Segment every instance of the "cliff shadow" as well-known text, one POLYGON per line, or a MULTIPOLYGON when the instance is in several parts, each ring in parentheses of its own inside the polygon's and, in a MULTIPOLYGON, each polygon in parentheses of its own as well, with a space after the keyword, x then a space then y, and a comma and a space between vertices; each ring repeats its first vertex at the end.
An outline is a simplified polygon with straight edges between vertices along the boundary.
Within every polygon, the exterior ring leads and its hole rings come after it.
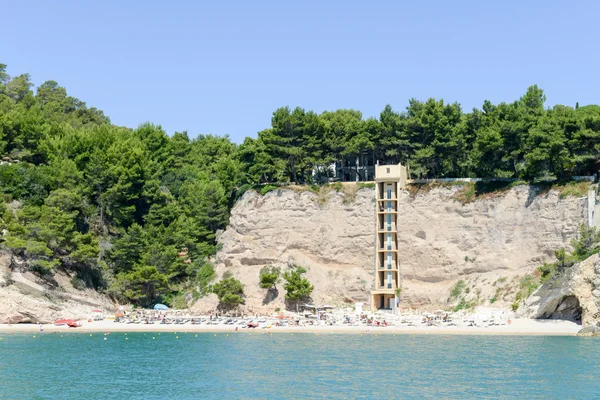
POLYGON ((268 289, 262 302, 263 305, 268 305, 278 297, 279 293, 278 289, 275 287, 268 289))
POLYGON ((541 190, 538 186, 533 185, 529 185, 528 196, 525 205, 526 208, 530 206, 538 195, 540 194, 541 190))

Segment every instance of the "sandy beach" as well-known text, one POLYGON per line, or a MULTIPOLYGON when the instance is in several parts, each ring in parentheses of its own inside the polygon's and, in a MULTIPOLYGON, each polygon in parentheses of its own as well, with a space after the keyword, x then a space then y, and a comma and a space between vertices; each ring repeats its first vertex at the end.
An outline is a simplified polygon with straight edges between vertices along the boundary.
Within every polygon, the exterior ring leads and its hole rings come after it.
MULTIPOLYGON (((50 324, 42 325, 44 333, 61 332, 83 333, 96 332, 177 332, 220 333, 293 333, 334 334, 433 334, 448 335, 521 335, 566 336, 576 335, 582 326, 572 322, 561 320, 547 320, 515 319, 508 325, 484 327, 440 327, 432 326, 398 327, 394 326, 382 327, 350 326, 328 326, 324 325, 314 326, 292 326, 264 328, 242 328, 238 326, 238 332, 234 331, 237 327, 229 325, 198 325, 186 324, 182 325, 162 324, 132 324, 116 323, 110 320, 91 322, 82 322, 82 327, 72 328, 50 324)), ((20 324, 14 325, 0 324, 0 333, 5 335, 15 333, 40 332, 40 325, 34 324, 20 324)))

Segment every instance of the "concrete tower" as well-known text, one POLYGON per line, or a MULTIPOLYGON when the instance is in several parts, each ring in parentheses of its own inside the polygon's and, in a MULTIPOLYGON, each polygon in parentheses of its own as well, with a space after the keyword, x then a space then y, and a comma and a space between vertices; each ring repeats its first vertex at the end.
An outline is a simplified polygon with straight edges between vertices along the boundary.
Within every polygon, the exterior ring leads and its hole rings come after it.
POLYGON ((376 220, 375 243, 375 286, 371 293, 371 311, 384 310, 396 313, 397 309, 397 290, 400 286, 400 278, 398 256, 398 240, 397 236, 398 228, 398 206, 399 190, 405 187, 407 179, 407 171, 405 166, 399 165, 377 165, 375 169, 376 193, 376 220))

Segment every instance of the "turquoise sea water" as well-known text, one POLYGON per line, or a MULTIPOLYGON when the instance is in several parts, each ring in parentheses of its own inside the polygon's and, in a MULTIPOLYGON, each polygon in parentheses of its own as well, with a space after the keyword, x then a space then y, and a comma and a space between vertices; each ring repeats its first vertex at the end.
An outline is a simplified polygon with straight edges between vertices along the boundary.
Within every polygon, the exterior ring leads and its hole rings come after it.
POLYGON ((469 398, 506 398, 535 399, 600 398, 600 341, 595 338, 555 337, 400 335, 273 334, 239 332, 235 334, 151 333, 112 333, 106 337, 102 334, 69 333, 62 336, 57 333, 0 335, 0 399, 245 399, 258 398, 282 399, 469 398))

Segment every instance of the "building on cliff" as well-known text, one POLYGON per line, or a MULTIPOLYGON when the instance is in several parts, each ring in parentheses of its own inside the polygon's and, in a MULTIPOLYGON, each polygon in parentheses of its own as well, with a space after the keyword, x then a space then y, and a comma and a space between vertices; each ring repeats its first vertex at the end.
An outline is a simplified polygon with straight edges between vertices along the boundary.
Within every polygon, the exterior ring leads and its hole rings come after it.
POLYGON ((376 161, 375 160, 375 154, 371 151, 362 151, 358 156, 344 157, 333 164, 334 175, 337 180, 346 182, 355 181, 373 181, 375 170, 376 161))
POLYGON ((407 178, 407 168, 400 164, 397 165, 375 165, 376 194, 376 216, 374 261, 375 275, 375 286, 371 292, 371 311, 382 310, 393 312, 397 311, 401 285, 398 252, 398 219, 399 191, 406 186, 407 178))

